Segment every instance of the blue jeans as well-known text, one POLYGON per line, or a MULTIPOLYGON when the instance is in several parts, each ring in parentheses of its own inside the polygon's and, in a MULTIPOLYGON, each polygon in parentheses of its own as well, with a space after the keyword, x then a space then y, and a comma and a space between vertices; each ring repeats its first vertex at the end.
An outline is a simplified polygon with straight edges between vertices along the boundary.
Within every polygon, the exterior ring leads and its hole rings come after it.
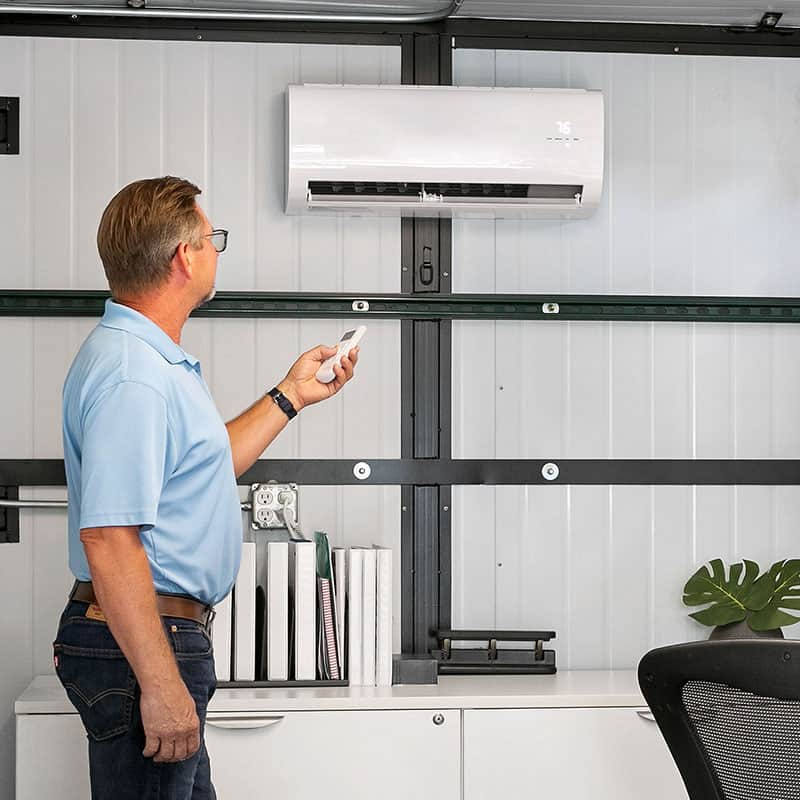
POLYGON ((56 672, 70 699, 80 715, 87 732, 92 800, 215 800, 216 796, 211 780, 209 759, 203 736, 207 707, 216 687, 213 653, 209 636, 203 625, 180 618, 162 617, 167 638, 174 651, 181 676, 195 702, 200 723, 201 745, 197 753, 184 762, 162 764, 142 755, 145 739, 139 706, 140 688, 132 670, 105 622, 86 618, 87 603, 71 601, 63 612, 53 647, 56 672))

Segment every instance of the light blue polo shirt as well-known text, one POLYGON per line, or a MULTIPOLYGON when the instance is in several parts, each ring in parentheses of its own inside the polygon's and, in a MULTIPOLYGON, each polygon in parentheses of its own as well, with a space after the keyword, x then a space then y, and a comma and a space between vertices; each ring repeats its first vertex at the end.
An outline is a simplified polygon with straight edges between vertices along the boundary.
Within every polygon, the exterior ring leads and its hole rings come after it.
POLYGON ((103 318, 83 344, 68 373, 63 390, 63 438, 68 490, 69 565, 77 580, 91 580, 79 532, 82 528, 109 526, 138 526, 157 591, 189 595, 207 603, 219 603, 230 591, 239 568, 242 536, 241 512, 228 433, 201 374, 200 365, 151 320, 129 307, 107 300, 103 318))

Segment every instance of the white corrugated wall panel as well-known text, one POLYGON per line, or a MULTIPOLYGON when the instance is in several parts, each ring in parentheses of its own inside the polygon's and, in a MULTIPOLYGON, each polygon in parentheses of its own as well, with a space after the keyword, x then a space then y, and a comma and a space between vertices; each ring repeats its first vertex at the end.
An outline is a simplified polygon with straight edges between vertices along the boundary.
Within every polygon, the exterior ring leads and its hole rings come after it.
MULTIPOLYGON (((199 200, 214 224, 231 230, 229 249, 218 259, 219 290, 399 292, 400 220, 288 218, 283 214, 284 154, 284 90, 292 82, 399 83, 400 48, 0 38, 0 94, 21 97, 21 156, 0 159, 0 271, 6 288, 106 288, 94 240, 100 215, 111 196, 128 181, 163 174, 186 176, 203 188, 199 200)), ((52 670, 50 645, 70 581, 66 560, 65 513, 57 511, 23 511, 20 544, 3 546, 0 577, 17 610, 0 621, 0 638, 15 645, 0 652, 0 774, 13 775, 12 702, 33 675, 52 670)), ((336 399, 303 412, 266 453, 273 458, 397 458, 400 453, 400 324, 373 320, 364 341, 357 379, 336 399)), ((95 320, 0 318, 0 339, 5 345, 0 458, 61 458, 60 393, 68 365, 95 320)), ((231 418, 280 380, 302 350, 335 341, 352 320, 313 321, 192 319, 185 328, 184 347, 197 356, 223 417, 231 418)), ((400 491, 398 487, 300 487, 301 522, 307 530, 328 529, 333 545, 381 543, 396 548, 395 647, 399 650, 400 491)), ((24 488, 30 497, 64 497, 61 489, 24 488)), ((11 787, 2 782, 0 800, 6 800, 11 787)))
MULTIPOLYGON (((607 172, 603 205, 591 219, 571 222, 454 221, 453 281, 456 292, 794 296, 800 294, 794 231, 800 191, 798 154, 789 144, 797 135, 796 95, 800 89, 800 68, 790 60, 705 58, 457 50, 453 81, 460 85, 603 88, 607 103, 607 172)), ((576 459, 797 458, 800 448, 796 412, 800 399, 800 329, 794 325, 733 324, 504 322, 453 323, 453 454, 458 458, 576 459)), ((797 554, 798 487, 457 487, 454 491, 453 626, 554 628, 560 666, 582 668, 631 667, 650 646, 704 636, 704 630, 688 619, 680 600, 683 583, 700 562, 712 557, 751 557, 763 563, 797 554)))

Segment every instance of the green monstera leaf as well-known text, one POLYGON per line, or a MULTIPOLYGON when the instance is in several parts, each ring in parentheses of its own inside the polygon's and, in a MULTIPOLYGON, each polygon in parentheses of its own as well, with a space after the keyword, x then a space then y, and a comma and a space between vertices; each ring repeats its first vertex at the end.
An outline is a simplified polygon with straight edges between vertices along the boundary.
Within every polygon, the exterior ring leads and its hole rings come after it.
POLYGON ((800 610, 800 559, 792 559, 775 562, 764 577, 769 577, 771 588, 770 595, 766 603, 752 614, 748 622, 752 630, 757 631, 770 630, 793 624, 800 621, 800 617, 787 613, 781 609, 800 610))
POLYGON ((774 584, 770 579, 770 573, 758 578, 760 570, 756 563, 748 560, 731 564, 728 576, 723 563, 719 558, 709 561, 711 569, 704 565, 688 580, 684 588, 683 603, 690 607, 704 605, 708 607, 689 615, 700 623, 709 626, 723 625, 744 620, 750 611, 764 609, 770 600, 774 584))

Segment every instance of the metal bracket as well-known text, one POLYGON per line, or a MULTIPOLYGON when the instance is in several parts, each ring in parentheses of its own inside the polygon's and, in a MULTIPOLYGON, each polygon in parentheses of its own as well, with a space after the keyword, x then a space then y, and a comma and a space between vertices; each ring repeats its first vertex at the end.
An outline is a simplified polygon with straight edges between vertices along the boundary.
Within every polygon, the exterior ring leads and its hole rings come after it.
POLYGON ((791 35, 794 29, 786 27, 784 28, 778 28, 779 24, 784 12, 766 11, 762 16, 758 23, 750 26, 746 25, 741 25, 727 26, 723 30, 729 33, 738 34, 759 34, 768 33, 786 36, 791 35))
POLYGON ((19 113, 20 103, 20 97, 0 97, 0 155, 17 155, 20 151, 20 117, 19 113))
MULTIPOLYGON (((19 509, 15 508, 8 508, 0 507, 0 543, 19 543, 19 509)), ((19 486, 0 486, 0 499, 15 500, 19 499, 19 486)))
POLYGON ((432 247, 428 245, 424 245, 422 249, 422 261, 419 270, 419 280, 422 285, 427 287, 432 285, 433 281, 432 247))
POLYGON ((765 12, 758 24, 757 29, 761 31, 775 29, 783 16, 783 12, 765 12))

